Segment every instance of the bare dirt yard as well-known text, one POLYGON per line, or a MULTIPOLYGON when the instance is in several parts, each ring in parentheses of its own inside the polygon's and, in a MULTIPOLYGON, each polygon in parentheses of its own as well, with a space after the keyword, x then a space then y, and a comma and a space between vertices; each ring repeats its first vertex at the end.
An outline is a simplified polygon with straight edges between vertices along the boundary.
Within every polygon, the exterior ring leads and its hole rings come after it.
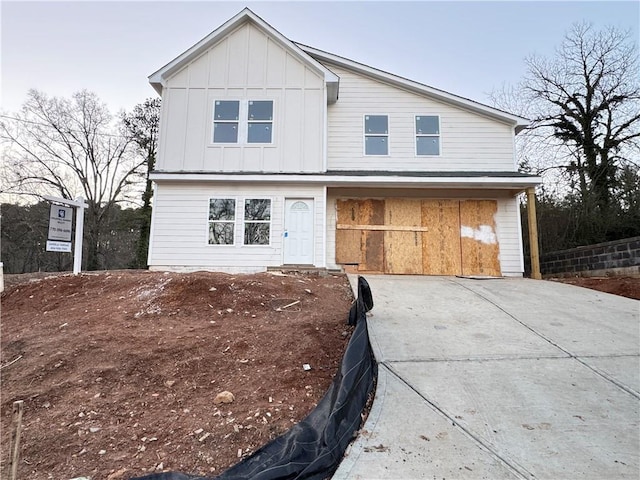
POLYGON ((47 274, 5 277, 6 288, 1 302, 1 454, 3 474, 7 466, 13 401, 25 401, 18 479, 71 479, 81 476, 113 480, 170 470, 214 476, 302 420, 321 398, 337 372, 352 329, 346 323, 352 296, 346 277, 291 274, 228 275, 217 273, 167 274, 143 271, 110 271, 76 276, 47 274), (216 396, 227 390, 235 396, 232 403, 214 403, 216 396))
POLYGON ((630 298, 640 300, 640 278, 636 277, 574 277, 572 278, 554 278, 550 280, 588 288, 600 291, 630 298))

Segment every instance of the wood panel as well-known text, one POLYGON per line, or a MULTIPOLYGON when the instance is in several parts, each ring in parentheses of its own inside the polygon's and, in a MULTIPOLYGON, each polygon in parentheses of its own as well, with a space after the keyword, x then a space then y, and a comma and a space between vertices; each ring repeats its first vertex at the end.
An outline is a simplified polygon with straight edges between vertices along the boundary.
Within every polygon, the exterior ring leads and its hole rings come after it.
POLYGON ((461 257, 461 249, 459 207, 459 200, 422 200, 422 225, 428 227, 427 232, 423 233, 422 256, 423 273, 429 275, 458 275, 462 274, 461 257))
MULTIPOLYGON (((384 238, 385 272, 395 274, 422 274, 422 238, 423 232, 385 231, 384 238)), ((413 199, 387 199, 385 203, 385 225, 397 225, 422 226, 421 211, 421 200, 413 199)))
MULTIPOLYGON (((363 271, 384 272, 384 231, 370 230, 363 229, 361 232, 361 262, 359 266, 359 271, 363 271)), ((385 200, 361 200, 359 204, 360 205, 358 219, 360 224, 380 227, 384 227, 385 217, 385 200)))
POLYGON ((462 260, 462 275, 478 275, 497 276, 501 275, 499 259, 499 248, 494 217, 497 211, 497 202, 493 200, 470 200, 460 202, 460 229, 462 260))
MULTIPOLYGON (((361 255, 361 231, 357 230, 344 230, 336 229, 336 263, 345 264, 359 264, 361 255)), ((356 200, 336 200, 337 214, 337 224, 356 225, 359 221, 359 202, 356 200)))

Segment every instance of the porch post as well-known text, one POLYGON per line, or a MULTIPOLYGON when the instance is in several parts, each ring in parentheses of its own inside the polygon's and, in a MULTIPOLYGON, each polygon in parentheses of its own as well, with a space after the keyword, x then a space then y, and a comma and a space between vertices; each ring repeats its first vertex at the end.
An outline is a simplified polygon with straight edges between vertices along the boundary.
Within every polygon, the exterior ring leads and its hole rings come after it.
POLYGON ((536 206, 535 187, 529 187, 526 192, 527 194, 527 203, 528 221, 531 269, 531 277, 534 279, 541 279, 539 252, 538 239, 537 225, 536 206))

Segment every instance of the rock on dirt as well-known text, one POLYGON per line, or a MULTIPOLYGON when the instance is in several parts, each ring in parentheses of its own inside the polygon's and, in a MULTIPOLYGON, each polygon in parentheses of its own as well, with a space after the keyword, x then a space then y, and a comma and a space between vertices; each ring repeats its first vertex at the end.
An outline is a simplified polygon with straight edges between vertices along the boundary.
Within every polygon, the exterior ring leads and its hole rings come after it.
POLYGON ((227 404, 231 403, 235 400, 235 396, 231 392, 227 391, 223 391, 223 392, 217 394, 215 398, 214 399, 214 404, 218 405, 221 404, 227 404))
POLYGON ((157 467, 206 476, 219 473, 249 454, 305 417, 325 393, 338 369, 348 338, 343 337, 352 296, 346 277, 286 274, 229 275, 203 272, 184 274, 141 271, 109 271, 74 275, 27 275, 24 282, 17 276, 11 276, 2 295, 2 319, 0 363, 2 380, 0 458, 6 468, 13 400, 25 400, 18 478, 37 480, 88 477, 95 479, 125 479, 155 472, 157 467), (213 406, 214 396, 223 391, 233 392, 235 402, 213 406), (302 371, 299 358, 314 365, 313 371, 302 371), (288 309, 277 308, 300 301, 288 309))

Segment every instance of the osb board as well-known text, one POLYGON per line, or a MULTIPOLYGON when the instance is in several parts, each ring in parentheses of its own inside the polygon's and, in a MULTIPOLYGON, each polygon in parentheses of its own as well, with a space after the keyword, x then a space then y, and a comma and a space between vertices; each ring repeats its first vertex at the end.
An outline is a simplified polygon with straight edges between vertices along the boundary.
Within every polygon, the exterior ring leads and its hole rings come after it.
MULTIPOLYGON (((385 272, 395 274, 422 274, 422 232, 386 231, 384 237, 385 272)), ((421 199, 386 199, 385 204, 385 225, 401 225, 422 226, 421 209, 421 199)))
POLYGON ((478 275, 497 276, 501 275, 499 259, 499 248, 494 217, 497 211, 497 202, 493 200, 469 200, 460 202, 460 229, 462 260, 462 275, 478 275))
POLYGON ((423 273, 429 275, 458 275, 462 274, 461 257, 460 223, 459 200, 422 200, 422 225, 428 227, 428 231, 423 233, 422 241, 422 257, 423 273))
POLYGON ((385 200, 385 225, 419 226, 422 226, 421 219, 421 199, 415 199, 389 198, 385 200))
MULTIPOLYGON (((369 231, 363 230, 361 233, 361 261, 359 267, 359 271, 383 272, 384 268, 384 231, 369 231)), ((384 225, 385 217, 385 200, 370 200, 363 200, 359 202, 359 224, 370 225, 384 225)))
MULTIPOLYGON (((358 230, 343 230, 337 229, 335 243, 336 247, 336 263, 343 264, 356 264, 360 263, 361 251, 361 232, 358 230)), ((337 200, 336 204, 337 210, 337 223, 353 225, 358 224, 359 218, 359 205, 357 200, 337 200)))

